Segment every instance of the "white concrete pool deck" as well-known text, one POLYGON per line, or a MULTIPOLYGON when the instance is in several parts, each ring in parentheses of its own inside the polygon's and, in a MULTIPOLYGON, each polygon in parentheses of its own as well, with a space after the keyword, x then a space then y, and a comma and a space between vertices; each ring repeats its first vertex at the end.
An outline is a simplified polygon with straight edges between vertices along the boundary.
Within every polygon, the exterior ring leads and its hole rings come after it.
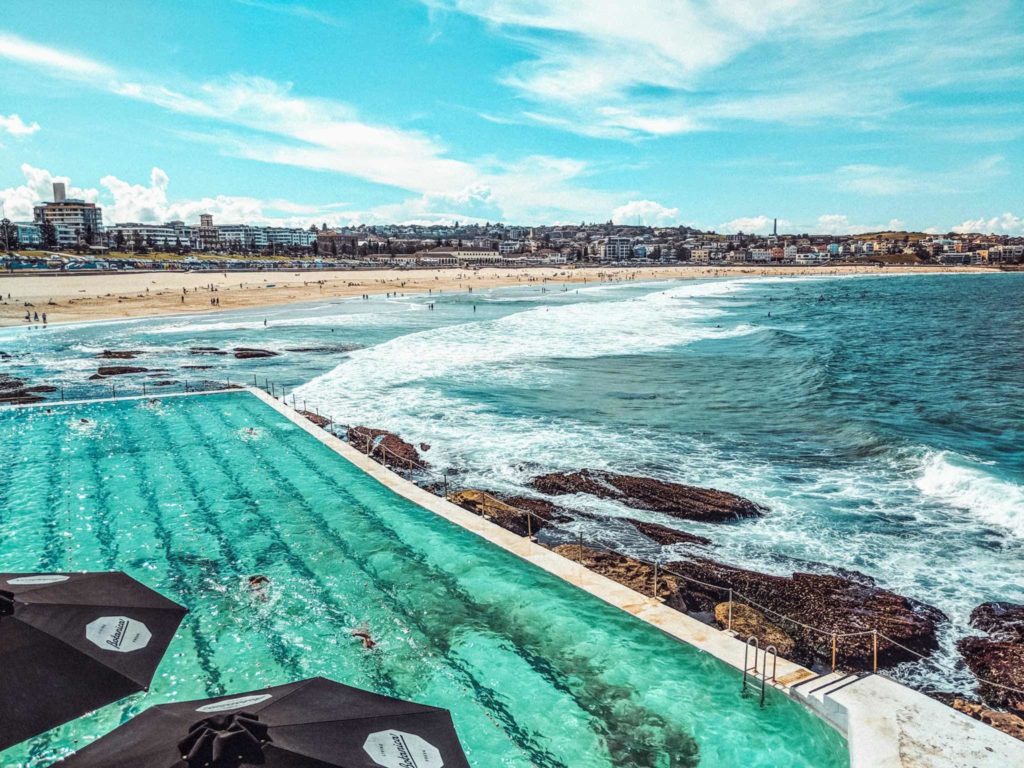
MULTIPOLYGON (((780 658, 773 687, 810 708, 847 738, 851 768, 1024 768, 1024 743, 881 675, 867 675, 856 680, 835 674, 817 677, 808 668, 780 658)), ((728 632, 716 629, 538 545, 417 486, 316 425, 290 407, 260 389, 250 388, 220 391, 250 393, 397 494, 645 622, 741 671, 744 666, 745 642, 728 632)), ((205 395, 217 392, 158 394, 103 399, 107 401, 205 395)), ((94 403, 104 400, 87 400, 8 406, 28 409, 94 403)))

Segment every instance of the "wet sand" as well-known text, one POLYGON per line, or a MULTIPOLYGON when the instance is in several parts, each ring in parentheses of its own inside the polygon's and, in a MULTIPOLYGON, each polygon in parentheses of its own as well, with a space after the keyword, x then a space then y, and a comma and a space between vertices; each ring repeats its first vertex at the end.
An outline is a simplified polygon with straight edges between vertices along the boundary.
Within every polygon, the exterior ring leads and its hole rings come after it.
POLYGON ((574 284, 631 280, 690 279, 719 277, 878 274, 989 271, 978 267, 880 267, 851 265, 819 267, 696 266, 640 267, 554 267, 458 269, 431 269, 299 272, 134 272, 111 274, 7 274, 0 276, 0 326, 25 325, 25 312, 45 314, 50 324, 229 310, 384 293, 413 294, 476 291, 505 286, 533 284, 574 284))

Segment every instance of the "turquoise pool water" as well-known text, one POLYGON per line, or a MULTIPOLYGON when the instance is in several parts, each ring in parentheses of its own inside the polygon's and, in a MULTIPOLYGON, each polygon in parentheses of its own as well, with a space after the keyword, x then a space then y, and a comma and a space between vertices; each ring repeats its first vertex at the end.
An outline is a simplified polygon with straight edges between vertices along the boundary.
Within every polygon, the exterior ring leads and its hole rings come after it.
POLYGON ((825 767, 848 765, 845 743, 833 730, 777 693, 761 711, 755 698, 741 698, 738 673, 395 495, 246 392, 148 401, 126 401, 0 411, 0 571, 123 569, 191 609, 149 690, 0 754, 2 768, 45 765, 155 703, 252 689, 314 675, 450 709, 472 765, 484 768, 503 766, 550 768, 825 767), (273 581, 265 602, 250 596, 244 580, 257 572, 273 581), (348 632, 365 624, 379 644, 368 652, 348 632))

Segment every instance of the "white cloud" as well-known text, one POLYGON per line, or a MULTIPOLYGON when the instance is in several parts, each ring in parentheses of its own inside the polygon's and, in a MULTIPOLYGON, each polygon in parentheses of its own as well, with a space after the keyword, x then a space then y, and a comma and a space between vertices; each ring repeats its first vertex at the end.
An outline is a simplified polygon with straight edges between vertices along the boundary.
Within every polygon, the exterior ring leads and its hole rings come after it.
MULTIPOLYGON (((106 65, 75 57, 75 64, 81 72, 93 69, 110 74, 108 79, 94 85, 124 97, 150 103, 166 110, 223 124, 227 131, 192 136, 215 144, 225 153, 257 161, 340 173, 403 190, 417 195, 401 204, 403 208, 447 212, 454 208, 465 216, 480 215, 517 220, 559 217, 597 216, 622 202, 624 196, 589 189, 580 183, 588 171, 587 164, 572 159, 535 155, 511 161, 492 158, 456 159, 439 140, 421 132, 365 122, 352 106, 332 100, 296 95, 292 85, 257 77, 235 76, 199 84, 128 80, 106 65)), ((62 59, 62 53, 19 39, 19 50, 29 49, 33 55, 20 58, 47 66, 62 59)), ((160 190, 152 181, 150 187, 133 190, 132 198, 143 213, 150 209, 144 201, 158 198, 160 190)), ((126 189, 110 178, 110 188, 125 196, 126 189)), ((118 207, 128 213, 136 209, 126 205, 118 207)))
POLYGON ((762 0, 573 0, 421 0, 433 11, 442 10, 476 17, 523 49, 527 57, 499 80, 542 108, 527 108, 521 115, 540 123, 593 137, 650 137, 712 129, 737 121, 807 123, 830 119, 876 126, 877 120, 907 108, 908 95, 973 83, 989 88, 995 83, 1015 85, 1024 77, 1024 38, 1007 29, 1008 2, 997 0, 983 6, 954 1, 924 12, 918 3, 893 4, 878 0, 762 0), (954 27, 959 43, 952 52, 933 45, 954 27))
POLYGON ((95 77, 113 74, 111 68, 98 62, 50 47, 34 43, 12 34, 0 33, 0 57, 19 63, 43 67, 64 75, 78 77, 95 77))
POLYGON ((1004 157, 999 155, 991 155, 961 167, 942 170, 914 170, 904 166, 885 166, 873 164, 850 164, 838 167, 831 172, 790 177, 795 181, 802 183, 814 183, 864 196, 879 197, 921 194, 950 194, 977 187, 980 183, 1008 174, 1004 157))
POLYGON ((673 226, 679 222, 679 208, 669 208, 650 200, 635 200, 614 209, 611 218, 614 223, 618 224, 627 225, 639 223, 643 225, 654 226, 673 226))
POLYGON ((5 216, 13 221, 31 221, 33 217, 33 206, 44 200, 52 200, 52 183, 57 182, 65 182, 68 197, 83 199, 90 202, 98 202, 99 192, 96 188, 81 188, 72 186, 69 177, 53 175, 47 170, 34 167, 26 163, 20 166, 25 182, 18 186, 0 189, 0 201, 4 204, 5 216))
POLYGON ((999 216, 988 218, 983 217, 973 220, 968 220, 959 225, 952 228, 952 232, 963 233, 978 233, 1017 236, 1024 236, 1024 218, 1008 212, 999 216))
MULTIPOLYGON (((746 234, 769 234, 773 231, 774 219, 766 215, 740 217, 727 222, 721 225, 720 230, 727 233, 742 232, 746 234)), ((778 219, 778 225, 781 232, 790 226, 790 221, 783 219, 778 219)))
POLYGON ((8 116, 0 115, 0 132, 5 132, 12 136, 19 137, 30 135, 40 130, 39 124, 35 122, 29 123, 25 123, 18 114, 14 113, 8 116))

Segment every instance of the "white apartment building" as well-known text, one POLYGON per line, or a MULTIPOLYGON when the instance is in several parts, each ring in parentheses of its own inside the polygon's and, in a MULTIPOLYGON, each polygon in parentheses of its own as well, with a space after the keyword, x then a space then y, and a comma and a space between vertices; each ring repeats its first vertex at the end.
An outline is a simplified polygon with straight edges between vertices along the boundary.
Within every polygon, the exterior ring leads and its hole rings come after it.
POLYGON ((630 259, 632 255, 632 242, 631 238, 623 237, 607 237, 597 243, 597 255, 600 260, 607 261, 617 261, 630 259))
POLYGON ((124 240, 125 247, 130 247, 139 240, 144 245, 154 245, 161 248, 175 247, 180 240, 181 245, 190 245, 190 236, 183 230, 176 229, 168 224, 147 224, 127 222, 115 224, 106 231, 109 244, 116 244, 119 236, 124 240))
POLYGON ((66 198, 65 183, 54 182, 53 187, 54 201, 41 203, 33 207, 33 218, 36 225, 46 223, 54 226, 58 245, 64 247, 78 245, 90 230, 96 236, 100 235, 103 229, 102 216, 102 209, 94 204, 80 200, 66 198))
POLYGON ((216 225, 219 242, 224 245, 245 248, 265 249, 269 244, 266 229, 247 225, 216 225))
POLYGON ((310 230, 298 228, 272 227, 265 228, 265 234, 267 241, 271 246, 302 247, 310 247, 316 239, 316 233, 310 230))
POLYGON ((769 249, 764 248, 760 249, 751 249, 749 260, 756 263, 770 263, 772 260, 772 251, 769 249))
POLYGON ((522 248, 522 243, 517 240, 504 240, 498 243, 498 252, 502 255, 508 255, 521 252, 522 248))

